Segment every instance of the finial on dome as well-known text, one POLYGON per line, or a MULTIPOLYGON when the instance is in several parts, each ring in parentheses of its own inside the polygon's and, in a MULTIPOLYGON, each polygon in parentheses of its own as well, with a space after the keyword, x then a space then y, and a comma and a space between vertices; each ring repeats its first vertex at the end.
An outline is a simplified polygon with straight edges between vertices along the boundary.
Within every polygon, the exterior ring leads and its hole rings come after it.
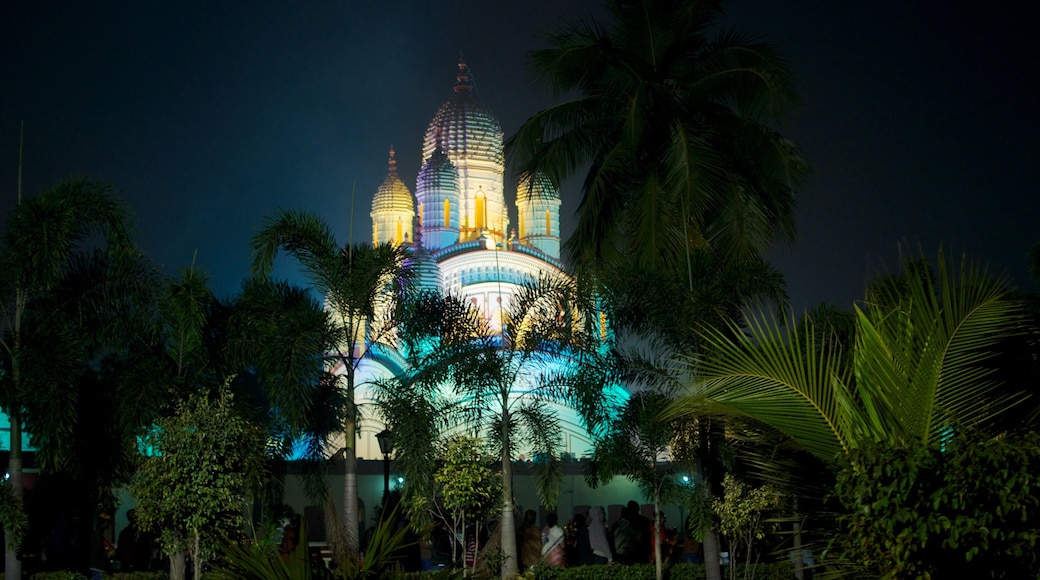
POLYGON ((395 151, 393 145, 391 145, 389 151, 388 170, 388 174, 393 177, 397 177, 397 172, 395 156, 395 151))
POLYGON ((454 87, 454 91, 458 93, 471 92, 474 88, 474 84, 472 75, 460 50, 458 66, 459 69, 454 87))

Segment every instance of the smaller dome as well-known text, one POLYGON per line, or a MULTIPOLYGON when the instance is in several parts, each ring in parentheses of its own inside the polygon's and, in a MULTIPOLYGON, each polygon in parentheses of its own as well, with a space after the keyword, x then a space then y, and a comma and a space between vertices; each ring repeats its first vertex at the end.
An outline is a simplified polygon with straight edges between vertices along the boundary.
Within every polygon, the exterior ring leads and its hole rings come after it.
POLYGON ((546 174, 540 172, 533 175, 529 174, 524 174, 519 178, 517 186, 517 203, 529 201, 560 201, 559 191, 546 174))
POLYGON ((440 192, 449 191, 453 192, 457 195, 459 191, 458 174, 455 166, 441 148, 437 147, 433 153, 426 159, 419 171, 417 182, 417 195, 421 196, 428 191, 432 192, 436 191, 440 192))
POLYGON ((398 175, 396 165, 395 152, 392 146, 389 151, 388 170, 387 176, 377 190, 372 202, 372 213, 391 212, 403 212, 410 215, 414 213, 414 199, 411 192, 398 175))
POLYGON ((416 284, 420 289, 440 290, 442 285, 442 275, 438 264, 435 258, 423 245, 422 229, 418 223, 418 218, 416 218, 415 229, 415 239, 411 245, 409 254, 405 261, 405 267, 411 270, 416 284))

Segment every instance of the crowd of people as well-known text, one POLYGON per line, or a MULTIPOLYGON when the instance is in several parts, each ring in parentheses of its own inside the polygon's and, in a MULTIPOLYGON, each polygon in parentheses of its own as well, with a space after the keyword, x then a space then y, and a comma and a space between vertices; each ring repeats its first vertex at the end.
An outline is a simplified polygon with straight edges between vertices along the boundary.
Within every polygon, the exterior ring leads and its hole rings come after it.
POLYGON ((582 514, 577 514, 562 527, 556 513, 547 513, 544 527, 537 526, 537 512, 528 509, 517 532, 519 567, 524 570, 537 566, 568 567, 587 565, 621 564, 628 565, 654 562, 654 536, 660 538, 662 558, 665 562, 702 563, 700 542, 688 534, 680 534, 673 528, 667 528, 664 514, 660 513, 656 524, 641 514, 639 504, 632 500, 622 508, 621 517, 608 526, 602 508, 597 506, 582 514))

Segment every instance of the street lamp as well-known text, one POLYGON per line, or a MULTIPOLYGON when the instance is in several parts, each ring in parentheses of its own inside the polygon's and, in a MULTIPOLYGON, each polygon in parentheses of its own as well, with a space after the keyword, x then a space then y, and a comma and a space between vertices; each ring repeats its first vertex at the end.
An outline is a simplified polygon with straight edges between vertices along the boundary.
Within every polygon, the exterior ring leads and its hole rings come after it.
POLYGON ((380 450, 384 456, 384 490, 383 497, 384 505, 389 493, 390 465, 389 455, 392 450, 392 436, 389 429, 385 429, 375 436, 377 440, 380 450))

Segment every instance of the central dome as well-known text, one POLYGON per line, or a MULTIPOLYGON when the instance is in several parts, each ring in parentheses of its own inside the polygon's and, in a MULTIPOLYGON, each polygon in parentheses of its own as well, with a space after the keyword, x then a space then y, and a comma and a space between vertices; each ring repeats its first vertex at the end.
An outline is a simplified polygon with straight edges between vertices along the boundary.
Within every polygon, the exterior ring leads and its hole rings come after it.
POLYGON ((429 124, 424 139, 422 159, 428 159, 439 146, 458 167, 461 158, 483 161, 498 165, 503 165, 503 132, 500 124, 489 107, 479 100, 475 93, 472 74, 465 62, 460 60, 453 96, 440 107, 429 124))
POLYGON ((422 158, 429 159, 440 149, 455 167, 458 176, 459 194, 459 232, 458 241, 463 242, 478 239, 486 235, 501 243, 505 241, 509 222, 504 193, 504 167, 503 134, 500 124, 489 108, 478 99, 475 93, 473 79, 468 66, 460 59, 452 96, 438 110, 429 124, 425 135, 422 158))

